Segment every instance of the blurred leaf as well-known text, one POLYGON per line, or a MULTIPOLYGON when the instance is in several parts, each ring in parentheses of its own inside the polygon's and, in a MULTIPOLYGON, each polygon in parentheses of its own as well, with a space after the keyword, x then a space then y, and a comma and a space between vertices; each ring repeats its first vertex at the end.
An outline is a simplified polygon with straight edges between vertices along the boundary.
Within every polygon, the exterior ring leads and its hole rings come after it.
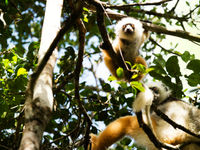
POLYGON ((190 61, 187 66, 187 69, 193 70, 194 73, 200 73, 200 66, 199 68, 200 64, 200 60, 195 59, 195 60, 190 61))
POLYGON ((189 75, 188 78, 188 84, 191 86, 198 86, 196 85, 200 84, 200 74, 193 73, 189 75))
POLYGON ((181 76, 180 68, 178 63, 178 59, 177 56, 172 56, 167 60, 166 65, 167 72, 170 74, 168 75, 171 75, 173 77, 181 76))
POLYGON ((124 72, 123 68, 119 67, 116 71, 117 77, 122 78, 124 76, 124 72))
POLYGON ((25 68, 19 68, 17 72, 17 76, 23 75, 27 75, 28 74, 25 68))
POLYGON ((142 92, 144 91, 144 88, 141 82, 137 81, 131 81, 130 84, 132 87, 137 89, 142 92))

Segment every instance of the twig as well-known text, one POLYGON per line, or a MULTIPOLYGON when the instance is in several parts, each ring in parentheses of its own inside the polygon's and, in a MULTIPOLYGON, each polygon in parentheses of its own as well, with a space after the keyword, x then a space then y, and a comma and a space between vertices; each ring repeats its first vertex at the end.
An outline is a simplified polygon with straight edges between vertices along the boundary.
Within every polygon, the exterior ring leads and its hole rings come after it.
MULTIPOLYGON (((128 7, 129 6, 148 6, 155 5, 153 6, 157 5, 160 5, 164 3, 172 1, 173 0, 160 0, 162 1, 154 2, 143 2, 139 3, 127 4, 128 7)), ((109 8, 114 8, 112 7, 116 8, 114 7, 126 6, 126 5, 113 5, 111 6, 106 7, 109 8)))
POLYGON ((171 30, 164 27, 149 23, 143 22, 143 27, 147 30, 159 33, 163 33, 168 35, 172 35, 178 37, 179 37, 193 41, 200 42, 200 36, 198 35, 194 35, 188 32, 186 32, 182 30, 171 30))
POLYGON ((142 115, 142 114, 141 110, 140 112, 136 112, 136 117, 137 115, 138 122, 140 126, 144 131, 147 135, 151 141, 152 141, 156 148, 161 149, 161 148, 165 148, 169 150, 179 150, 179 147, 170 145, 170 146, 160 142, 155 136, 152 131, 149 127, 149 126, 144 123, 142 115))
POLYGON ((61 90, 66 84, 67 82, 68 84, 68 81, 74 77, 74 72, 70 73, 69 75, 65 76, 61 83, 57 86, 56 85, 55 89, 52 90, 55 92, 57 92, 61 90))
POLYGON ((88 114, 87 113, 87 112, 80 99, 79 90, 79 78, 82 66, 84 50, 85 43, 85 39, 86 29, 81 19, 78 19, 76 22, 78 23, 79 31, 79 49, 78 58, 76 66, 74 73, 75 77, 74 75, 75 85, 75 99, 78 101, 80 110, 81 110, 83 115, 85 116, 88 126, 86 129, 85 140, 84 145, 84 147, 86 150, 89 144, 89 138, 90 140, 89 135, 90 127, 92 123, 90 118, 88 114))
MULTIPOLYGON (((154 15, 155 16, 167 18, 171 19, 175 19, 181 22, 183 21, 187 21, 187 19, 188 19, 186 15, 182 17, 174 16, 173 14, 169 13, 160 13, 153 11, 150 10, 150 11, 142 9, 133 8, 133 6, 137 6, 142 4, 139 3, 122 5, 110 5, 103 3, 99 2, 104 8, 108 8, 112 9, 111 8, 119 10, 128 11, 126 10, 134 12, 142 13, 150 15, 154 15)), ((153 6, 153 3, 145 3, 148 4, 152 4, 153 6)), ((160 4, 159 1, 158 4, 160 4)))
POLYGON ((197 5, 196 7, 187 14, 185 16, 186 18, 189 14, 190 16, 196 9, 200 7, 200 5, 197 5))
POLYGON ((169 13, 174 12, 174 11, 176 8, 180 0, 177 0, 177 1, 173 8, 169 11, 167 12, 169 13))
POLYGON ((162 46, 152 38, 150 37, 149 39, 150 41, 158 46, 164 51, 178 56, 182 56, 179 54, 174 52, 167 49, 162 46))
POLYGON ((195 137, 200 138, 200 135, 194 133, 188 129, 187 129, 183 126, 178 124, 172 120, 170 118, 157 108, 155 104, 153 102, 152 107, 156 114, 171 125, 175 128, 181 129, 183 131, 195 137))

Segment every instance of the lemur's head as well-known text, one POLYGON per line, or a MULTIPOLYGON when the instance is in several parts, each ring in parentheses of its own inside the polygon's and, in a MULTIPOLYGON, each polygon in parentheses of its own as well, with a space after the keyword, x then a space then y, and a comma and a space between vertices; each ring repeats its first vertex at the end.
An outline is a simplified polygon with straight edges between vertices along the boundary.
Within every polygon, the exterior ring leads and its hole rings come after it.
POLYGON ((118 36, 120 38, 128 40, 136 40, 138 38, 143 38, 144 30, 144 29, 141 22, 140 21, 130 17, 125 17, 127 18, 124 18, 117 23, 115 29, 116 36, 118 36))
POLYGON ((151 89, 154 94, 154 100, 158 101, 156 102, 159 103, 160 103, 165 100, 170 96, 171 96, 171 90, 165 85, 161 82, 160 81, 156 81, 156 82, 147 83, 147 85, 149 88, 150 89, 151 89))

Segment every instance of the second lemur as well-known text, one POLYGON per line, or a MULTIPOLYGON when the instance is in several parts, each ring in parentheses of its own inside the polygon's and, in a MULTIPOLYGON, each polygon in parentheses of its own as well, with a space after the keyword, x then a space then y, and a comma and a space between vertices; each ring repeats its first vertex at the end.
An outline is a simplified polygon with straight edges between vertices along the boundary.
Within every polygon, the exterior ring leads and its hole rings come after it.
MULTIPOLYGON (((115 29, 116 37, 112 44, 113 48, 115 52, 119 57, 121 54, 125 61, 126 61, 130 62, 132 65, 137 64, 141 64, 145 66, 147 69, 147 65, 145 60, 140 56, 139 55, 139 50, 141 46, 148 37, 149 36, 149 32, 145 30, 144 29, 141 22, 133 18, 129 17, 125 18, 124 18, 117 23, 115 29)), ((107 51, 105 47, 102 47, 102 49, 104 56, 104 60, 106 65, 112 74, 113 75, 119 79, 117 76, 116 71, 119 67, 113 60, 107 51)), ((138 74, 138 77, 133 80, 140 80, 144 77, 143 76, 142 74, 138 74)), ((124 79, 129 80, 127 77, 123 77, 124 79)))

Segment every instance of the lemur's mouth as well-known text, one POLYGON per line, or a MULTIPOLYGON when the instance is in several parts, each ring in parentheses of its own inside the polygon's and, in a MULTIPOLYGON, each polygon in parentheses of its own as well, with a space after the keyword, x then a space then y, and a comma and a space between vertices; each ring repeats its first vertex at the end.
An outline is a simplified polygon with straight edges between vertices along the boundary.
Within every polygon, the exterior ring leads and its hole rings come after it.
POLYGON ((135 30, 135 28, 134 24, 129 23, 129 24, 124 25, 123 28, 122 28, 125 33, 129 34, 133 34, 135 30))

